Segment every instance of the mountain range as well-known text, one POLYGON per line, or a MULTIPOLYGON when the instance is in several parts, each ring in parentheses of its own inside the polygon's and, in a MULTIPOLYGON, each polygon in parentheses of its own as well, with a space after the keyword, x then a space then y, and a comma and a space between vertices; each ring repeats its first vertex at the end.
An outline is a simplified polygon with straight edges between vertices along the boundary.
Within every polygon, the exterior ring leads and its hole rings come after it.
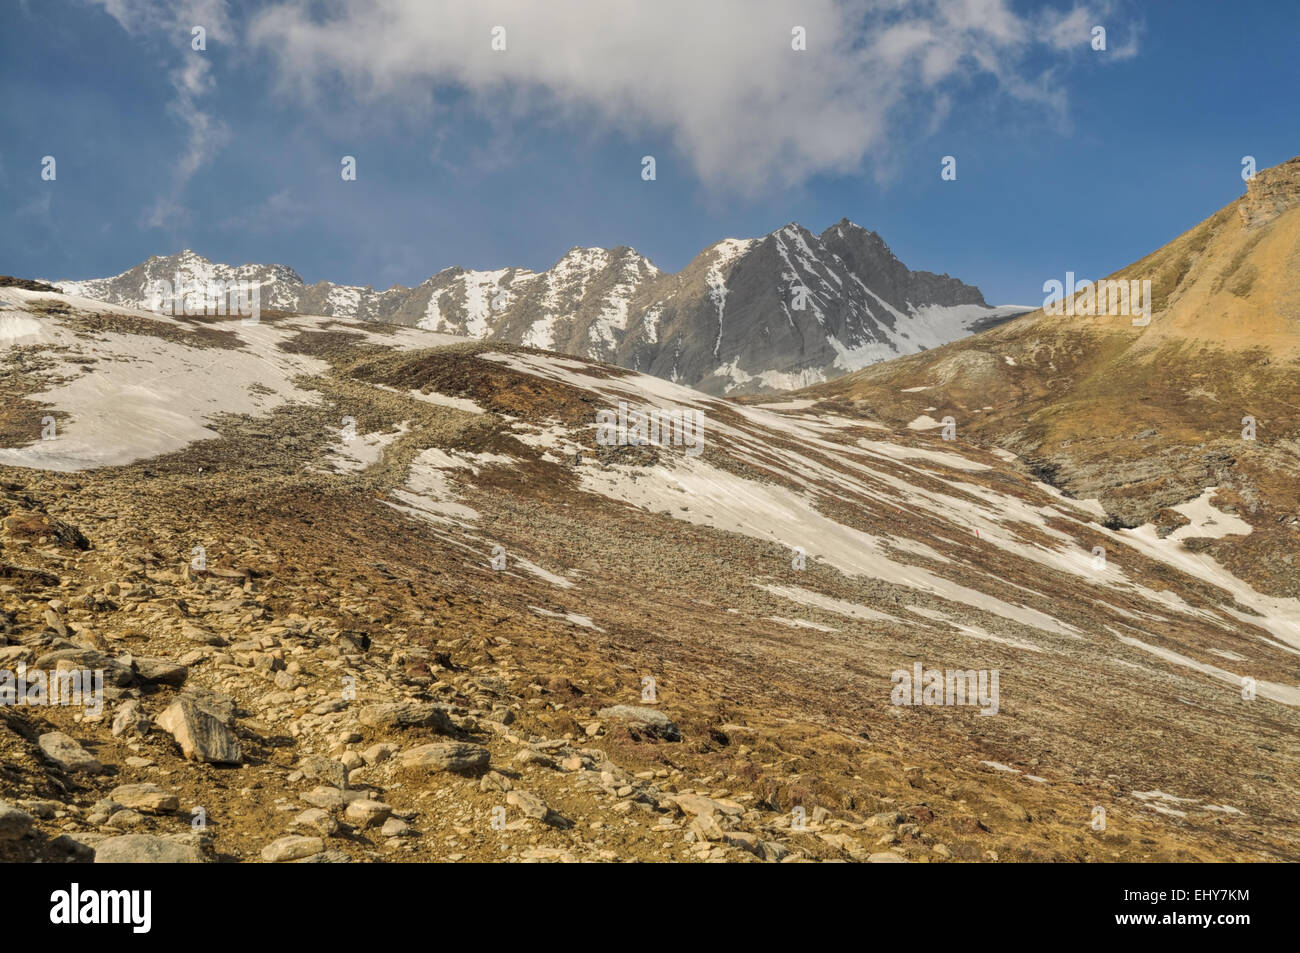
POLYGON ((190 250, 149 260, 115 277, 54 283, 65 292, 135 308, 148 308, 153 281, 233 281, 260 284, 262 308, 411 326, 559 352, 639 370, 713 394, 756 393, 811 385, 883 360, 924 350, 997 324, 1028 309, 988 306, 979 289, 948 276, 907 269, 878 235, 844 219, 817 236, 795 222, 757 239, 724 239, 703 250, 679 273, 665 273, 632 248, 573 248, 548 270, 446 268, 414 288, 395 286, 384 291, 323 281, 309 285, 287 265, 218 265, 190 250))

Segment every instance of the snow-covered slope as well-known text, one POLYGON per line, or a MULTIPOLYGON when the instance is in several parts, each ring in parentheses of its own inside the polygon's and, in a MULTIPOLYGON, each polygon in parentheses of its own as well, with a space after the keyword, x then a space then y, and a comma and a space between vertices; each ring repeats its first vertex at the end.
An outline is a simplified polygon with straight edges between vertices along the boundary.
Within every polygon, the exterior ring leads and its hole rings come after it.
MULTIPOLYGON (((1263 533, 1207 497, 1180 509, 1186 531, 1111 528, 1100 508, 1039 483, 1014 457, 927 431, 844 417, 843 407, 809 400, 742 403, 611 364, 435 332, 304 315, 224 318, 160 316, 60 294, 0 287, 0 353, 5 363, 0 472, 5 487, 86 525, 98 551, 110 521, 135 534, 139 499, 153 506, 144 544, 160 553, 187 553, 197 540, 212 551, 274 523, 277 538, 303 540, 306 550, 257 565, 276 617, 300 610, 280 583, 309 550, 330 563, 321 600, 347 608, 354 627, 395 636, 404 650, 427 629, 458 640, 495 632, 508 611, 492 605, 467 624, 444 613, 489 598, 528 614, 528 625, 473 653, 488 665, 509 645, 533 639, 565 659, 519 675, 524 685, 562 685, 547 672, 577 676, 591 651, 619 661, 614 697, 635 700, 646 672, 662 678, 659 701, 671 707, 688 677, 708 680, 712 708, 690 730, 754 739, 710 752, 723 771, 755 749, 765 771, 779 760, 761 752, 770 734, 742 734, 735 707, 803 706, 782 731, 823 725, 881 747, 893 774, 939 744, 947 767, 991 765, 1011 783, 1085 797, 1073 837, 1083 838, 1091 803, 1145 816, 1152 810, 1133 792, 1174 791, 1186 820, 1223 854, 1238 850, 1295 852, 1290 808, 1300 789, 1294 738, 1300 727, 1300 600, 1265 593, 1195 542, 1263 533), (891 678, 917 665, 1001 673, 1001 699, 983 714, 967 708, 913 710, 891 701, 891 678), (689 442, 609 440, 608 417, 655 413, 700 421, 689 442), (360 588, 334 564, 333 551, 362 535, 376 573, 400 563, 411 568, 360 588), (417 579, 440 594, 422 598, 419 624, 375 624, 417 579), (1218 824, 1224 804, 1241 813, 1241 826, 1218 824), (473 595, 445 597, 468 578, 473 595), (562 619, 568 634, 537 628, 562 619)), ((918 791, 930 811, 941 797, 964 803, 980 785, 970 779, 918 791)), ((49 546, 4 542, 8 579, 49 546)), ((564 726, 583 696, 535 693, 564 726)), ((997 836, 1042 830, 1039 814, 995 824, 997 836)), ((584 297, 607 292, 574 279, 537 290, 584 297)), ((852 786, 870 762, 851 749, 840 783, 852 786)), ((743 287, 730 281, 723 325, 743 287)), ((327 657, 301 656, 309 672, 327 657)))

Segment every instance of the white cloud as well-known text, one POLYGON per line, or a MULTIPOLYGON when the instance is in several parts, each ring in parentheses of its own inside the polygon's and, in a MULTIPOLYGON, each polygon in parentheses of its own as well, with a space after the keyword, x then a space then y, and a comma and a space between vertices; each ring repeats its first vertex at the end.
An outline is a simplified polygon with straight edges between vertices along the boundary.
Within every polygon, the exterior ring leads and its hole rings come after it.
MULTIPOLYGON (((903 115, 923 128, 951 104, 954 89, 991 76, 1002 95, 1059 111, 1064 97, 1045 74, 1032 74, 1026 62, 1039 53, 1059 57, 1088 15, 1082 7, 1019 16, 1005 0, 712 0, 661 0, 637 5, 586 0, 481 0, 357 0, 324 6, 304 0, 286 0, 253 15, 247 38, 275 58, 286 94, 319 101, 338 92, 337 78, 361 101, 427 102, 432 87, 459 87, 495 104, 509 92, 513 109, 546 110, 614 127, 649 141, 666 132, 706 183, 745 191, 798 183, 818 173, 852 172, 888 151, 891 132, 903 115), (493 52, 490 32, 495 25, 506 27, 507 51, 493 52), (791 50, 792 27, 806 28, 807 52, 791 50)), ((1076 49, 1087 52, 1086 30, 1076 49)))
POLYGON ((228 3, 224 0, 86 0, 93 5, 100 6, 126 30, 133 33, 160 32, 178 30, 177 41, 189 47, 192 26, 203 26, 210 36, 225 37, 229 29, 228 3))
POLYGON ((1107 29, 1107 47, 1105 61, 1118 61, 1133 58, 1138 53, 1138 37, 1141 31, 1141 23, 1116 15, 1117 6, 1114 0, 1101 0, 1090 7, 1077 6, 1064 16, 1057 15, 1044 17, 1038 24, 1040 35, 1055 49, 1066 52, 1084 48, 1091 50, 1093 28, 1099 26, 1107 29), (1123 43, 1116 47, 1115 41, 1121 33, 1125 38, 1123 43))
POLYGON ((88 0, 91 4, 100 6, 129 33, 148 35, 162 40, 162 61, 169 64, 168 77, 175 94, 167 110, 183 123, 187 132, 186 147, 176 160, 172 181, 145 213, 144 223, 152 228, 183 223, 186 212, 179 198, 191 178, 229 139, 227 127, 200 103, 215 87, 207 52, 192 50, 192 29, 197 26, 204 29, 208 44, 228 41, 231 29, 226 0, 88 0))
POLYGON ((181 222, 185 212, 179 201, 180 194, 193 175, 230 139, 226 125, 199 106, 199 99, 212 88, 210 62, 199 53, 192 53, 181 66, 170 73, 170 79, 176 94, 175 99, 168 104, 168 110, 183 122, 187 129, 186 150, 177 158, 170 190, 162 194, 146 214, 145 223, 151 227, 163 227, 181 222))

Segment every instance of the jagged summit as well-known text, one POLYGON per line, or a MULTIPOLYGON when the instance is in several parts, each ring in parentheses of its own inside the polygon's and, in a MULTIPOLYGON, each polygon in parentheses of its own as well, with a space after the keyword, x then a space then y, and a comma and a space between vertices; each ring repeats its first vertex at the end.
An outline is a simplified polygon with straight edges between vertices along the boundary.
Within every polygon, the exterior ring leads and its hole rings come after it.
POLYGON ((185 271, 198 280, 250 281, 262 286, 263 308, 394 323, 543 348, 616 363, 715 393, 744 393, 806 386, 879 361, 942 344, 1019 312, 989 307, 977 288, 947 276, 907 269, 879 235, 845 219, 818 234, 793 221, 759 238, 726 238, 705 248, 679 273, 667 274, 629 245, 610 248, 573 246, 543 273, 520 268, 480 270, 449 266, 412 288, 395 285, 383 291, 322 281, 308 286, 293 269, 283 265, 219 265, 188 248, 171 256, 154 258, 113 278, 58 282, 65 291, 126 306, 145 307, 151 281, 185 271))

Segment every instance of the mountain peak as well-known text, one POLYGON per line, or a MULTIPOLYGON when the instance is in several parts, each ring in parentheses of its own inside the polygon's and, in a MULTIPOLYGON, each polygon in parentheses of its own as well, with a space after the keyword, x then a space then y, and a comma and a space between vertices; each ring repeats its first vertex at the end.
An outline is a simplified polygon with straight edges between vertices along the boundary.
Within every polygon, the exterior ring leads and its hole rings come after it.
POLYGON ((166 259, 156 258, 113 278, 63 283, 68 291, 128 306, 143 306, 152 279, 247 281, 259 285, 264 308, 405 325, 539 348, 610 362, 716 393, 742 393, 804 386, 864 365, 940 344, 965 334, 989 312, 978 289, 948 277, 909 271, 876 235, 845 219, 818 236, 794 220, 761 238, 726 238, 704 248, 680 273, 665 274, 628 244, 607 248, 574 245, 547 270, 447 268, 413 287, 395 285, 380 293, 367 286, 320 281, 309 286, 287 265, 217 265, 187 247, 166 259), (804 290, 796 303, 792 289, 804 290))
POLYGON ((812 233, 806 228, 796 221, 792 221, 771 233, 772 235, 781 234, 787 234, 792 236, 799 235, 811 235, 812 233))
POLYGON ((844 217, 838 222, 828 227, 822 234, 823 238, 833 232, 843 237, 851 234, 856 235, 879 237, 877 233, 844 217))

